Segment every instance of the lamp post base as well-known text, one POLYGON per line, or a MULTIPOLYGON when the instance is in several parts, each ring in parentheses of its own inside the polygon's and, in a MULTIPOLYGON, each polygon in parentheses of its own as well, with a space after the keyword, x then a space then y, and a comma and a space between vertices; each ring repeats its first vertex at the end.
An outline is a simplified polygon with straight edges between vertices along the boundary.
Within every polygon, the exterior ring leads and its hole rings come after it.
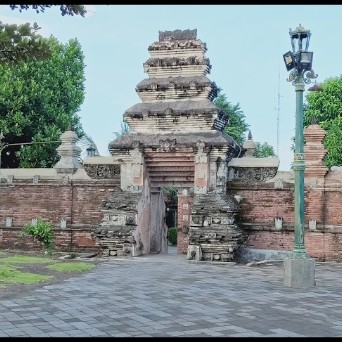
POLYGON ((310 258, 305 258, 301 259, 297 258, 284 258, 284 286, 295 288, 308 288, 316 286, 315 277, 315 260, 310 258))

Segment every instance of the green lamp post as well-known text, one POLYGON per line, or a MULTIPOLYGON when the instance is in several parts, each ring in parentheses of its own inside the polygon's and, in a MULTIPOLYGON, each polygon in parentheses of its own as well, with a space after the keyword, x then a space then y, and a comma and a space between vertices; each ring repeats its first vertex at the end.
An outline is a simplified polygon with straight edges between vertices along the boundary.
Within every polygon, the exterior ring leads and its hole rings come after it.
POLYGON ((318 78, 312 69, 313 52, 306 51, 308 50, 311 35, 310 31, 300 25, 294 31, 290 29, 289 32, 291 40, 292 50, 287 52, 283 56, 286 68, 290 73, 287 81, 294 85, 296 94, 296 114, 295 137, 295 144, 293 168, 295 179, 294 200, 295 198, 294 216, 294 249, 291 257, 284 260, 284 268, 285 274, 284 281, 284 285, 292 287, 306 288, 315 285, 314 274, 314 269, 315 265, 314 260, 308 257, 305 249, 304 238, 304 172, 305 168, 304 155, 303 115, 303 93, 305 89, 305 84, 311 83, 311 79, 318 78))

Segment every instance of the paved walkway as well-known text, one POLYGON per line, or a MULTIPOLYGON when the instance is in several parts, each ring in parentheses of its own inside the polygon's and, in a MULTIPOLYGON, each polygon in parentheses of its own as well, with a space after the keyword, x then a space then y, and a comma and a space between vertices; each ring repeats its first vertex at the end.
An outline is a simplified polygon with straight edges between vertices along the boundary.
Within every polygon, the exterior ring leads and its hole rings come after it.
POLYGON ((174 248, 170 248, 168 255, 152 255, 133 258, 111 259, 99 264, 95 270, 66 280, 58 285, 48 285, 15 298, 0 301, 0 337, 86 337, 90 336, 135 337, 193 337, 197 336, 248 337, 342 337, 342 264, 332 263, 316 263, 316 286, 307 290, 283 287, 283 263, 268 264, 260 266, 236 265, 232 263, 221 264, 188 262, 185 255, 177 255, 174 248))

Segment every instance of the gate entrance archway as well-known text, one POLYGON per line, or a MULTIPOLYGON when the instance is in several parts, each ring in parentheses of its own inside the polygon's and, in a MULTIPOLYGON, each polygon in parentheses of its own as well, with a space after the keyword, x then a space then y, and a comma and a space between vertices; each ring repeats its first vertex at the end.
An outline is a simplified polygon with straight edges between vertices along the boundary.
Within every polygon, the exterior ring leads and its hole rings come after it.
POLYGON ((123 118, 129 129, 109 144, 112 162, 120 164, 121 186, 122 193, 116 194, 103 205, 105 218, 102 225, 112 226, 111 233, 115 241, 108 253, 139 255, 149 253, 167 253, 165 214, 165 205, 162 191, 164 187, 173 186, 193 197, 194 205, 204 206, 193 211, 187 203, 182 203, 188 210, 187 214, 178 215, 178 225, 184 234, 188 234, 189 242, 197 247, 191 249, 190 254, 195 257, 214 258, 222 260, 229 250, 236 248, 235 244, 226 243, 233 235, 241 235, 233 221, 236 209, 230 200, 229 210, 224 209, 226 201, 227 162, 233 158, 243 156, 243 148, 223 131, 229 120, 228 115, 214 105, 213 100, 217 96, 218 88, 207 76, 210 72, 211 66, 209 60, 205 55, 207 45, 197 38, 197 30, 177 30, 159 32, 159 40, 149 46, 150 57, 143 65, 148 77, 137 85, 136 91, 142 102, 131 107, 124 113, 123 118), (199 231, 205 229, 205 241, 212 246, 206 249, 197 240, 203 237, 199 231), (212 209, 218 213, 212 217, 208 213, 212 209), (202 197, 212 202, 202 203, 202 197), (207 234, 208 226, 212 231, 207 234), (232 236, 231 230, 236 230, 232 236), (201 253, 197 249, 204 249, 201 253))

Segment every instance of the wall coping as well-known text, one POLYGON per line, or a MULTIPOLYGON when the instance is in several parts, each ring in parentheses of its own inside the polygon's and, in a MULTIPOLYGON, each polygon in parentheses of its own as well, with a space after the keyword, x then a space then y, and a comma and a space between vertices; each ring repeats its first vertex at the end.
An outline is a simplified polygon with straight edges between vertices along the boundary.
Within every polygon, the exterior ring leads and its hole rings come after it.
POLYGON ((233 158, 229 161, 228 166, 229 167, 244 167, 244 168, 248 167, 252 168, 259 167, 273 167, 278 168, 280 162, 278 157, 271 157, 261 158, 249 157, 245 156, 247 157, 237 158, 233 158))
POLYGON ((67 175, 69 179, 91 179, 85 171, 83 167, 76 170, 74 174, 58 175, 56 169, 52 168, 12 168, 0 169, 0 178, 7 178, 8 176, 12 176, 16 179, 31 179, 35 176, 39 176, 40 179, 59 179, 66 175, 67 175))

